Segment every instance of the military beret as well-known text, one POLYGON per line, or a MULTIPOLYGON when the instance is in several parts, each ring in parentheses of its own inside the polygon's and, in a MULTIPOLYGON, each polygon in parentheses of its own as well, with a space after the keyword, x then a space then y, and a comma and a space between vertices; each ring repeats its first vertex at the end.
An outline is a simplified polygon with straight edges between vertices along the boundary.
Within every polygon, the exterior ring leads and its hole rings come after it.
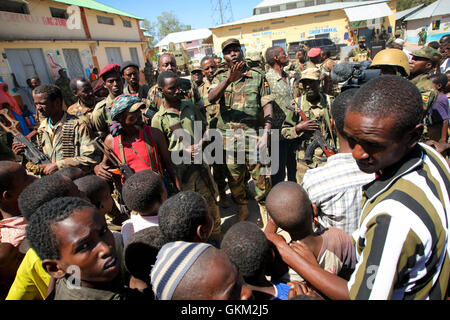
POLYGON ((305 79, 314 80, 320 80, 320 70, 317 68, 306 68, 301 74, 301 80, 305 79))
POLYGON ((122 66, 121 73, 123 74, 125 69, 127 69, 129 67, 134 67, 139 70, 139 66, 135 63, 131 61, 126 61, 126 62, 122 64, 122 66))
POLYGON ((433 62, 439 62, 442 57, 442 56, 438 51, 431 47, 426 46, 418 50, 413 52, 412 55, 414 57, 419 57, 427 59, 432 61, 433 62))
POLYGON ((124 112, 128 111, 129 113, 134 112, 141 108, 143 108, 146 106, 144 102, 138 97, 133 95, 128 95, 122 94, 114 100, 113 104, 111 108, 111 112, 110 112, 112 120, 116 120, 117 116, 124 112))
POLYGON ((229 39, 222 43, 222 53, 226 47, 230 45, 236 45, 241 46, 241 45, 238 39, 230 38, 232 39, 229 39))
POLYGON ((308 57, 312 58, 316 57, 320 55, 322 51, 320 48, 313 48, 308 51, 308 57))
POLYGON ((100 74, 99 73, 99 77, 103 77, 102 78, 107 74, 112 72, 116 72, 120 73, 121 69, 120 65, 116 64, 110 64, 103 68, 100 74))

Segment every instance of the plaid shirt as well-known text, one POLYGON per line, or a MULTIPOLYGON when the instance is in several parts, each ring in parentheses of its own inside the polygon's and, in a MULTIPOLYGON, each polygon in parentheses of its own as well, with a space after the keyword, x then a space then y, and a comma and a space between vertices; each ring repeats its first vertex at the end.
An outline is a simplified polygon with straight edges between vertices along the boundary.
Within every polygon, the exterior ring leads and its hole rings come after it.
POLYGON ((341 153, 331 156, 328 160, 325 166, 309 170, 306 173, 303 180, 303 187, 307 192, 312 202, 315 203, 320 210, 319 221, 326 227, 334 226, 342 230, 351 235, 358 227, 359 219, 361 212, 362 186, 374 180, 375 174, 367 174, 360 171, 351 153, 341 153))

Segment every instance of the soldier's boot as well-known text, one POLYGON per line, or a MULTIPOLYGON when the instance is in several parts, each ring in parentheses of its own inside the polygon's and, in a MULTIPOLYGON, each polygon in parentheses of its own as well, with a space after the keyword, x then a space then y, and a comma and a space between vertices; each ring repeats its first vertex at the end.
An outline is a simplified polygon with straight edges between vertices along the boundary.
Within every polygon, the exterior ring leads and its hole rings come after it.
POLYGON ((219 198, 218 205, 223 208, 229 208, 231 205, 230 201, 228 199, 225 191, 220 191, 219 196, 219 198))
POLYGON ((242 222, 242 221, 246 221, 249 217, 250 215, 247 204, 243 205, 238 205, 238 215, 236 221, 235 219, 235 223, 242 222))
POLYGON ((269 219, 269 216, 265 205, 258 204, 260 211, 262 226, 262 230, 265 230, 266 227, 269 219))

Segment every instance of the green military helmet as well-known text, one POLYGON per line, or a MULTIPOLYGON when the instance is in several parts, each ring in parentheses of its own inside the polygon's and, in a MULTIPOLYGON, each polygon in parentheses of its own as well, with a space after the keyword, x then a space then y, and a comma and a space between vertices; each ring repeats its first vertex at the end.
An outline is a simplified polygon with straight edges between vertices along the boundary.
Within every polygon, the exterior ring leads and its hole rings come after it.
POLYGON ((410 70, 408 58, 405 53, 401 50, 392 48, 382 50, 376 54, 369 68, 373 69, 377 69, 381 66, 395 66, 399 70, 401 74, 405 77, 409 76, 410 70))
POLYGON ((440 60, 442 57, 441 53, 440 53, 435 49, 431 47, 426 46, 418 50, 413 52, 412 55, 414 57, 418 57, 427 59, 435 63, 440 61, 440 60))
POLYGON ((263 62, 263 58, 261 53, 256 51, 251 51, 245 56, 245 60, 251 62, 256 62, 260 63, 263 62))
POLYGON ((196 71, 198 71, 202 72, 202 69, 200 63, 195 62, 195 63, 190 64, 189 67, 189 72, 192 73, 196 71))

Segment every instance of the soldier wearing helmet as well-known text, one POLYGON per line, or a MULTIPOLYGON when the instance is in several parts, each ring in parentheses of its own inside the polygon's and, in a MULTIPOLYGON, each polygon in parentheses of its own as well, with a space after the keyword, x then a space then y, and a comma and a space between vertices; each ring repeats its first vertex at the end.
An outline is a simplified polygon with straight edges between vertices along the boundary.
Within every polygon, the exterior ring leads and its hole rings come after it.
POLYGON ((382 50, 375 56, 369 68, 372 69, 381 69, 381 75, 385 75, 389 74, 396 75, 400 75, 404 77, 408 77, 410 73, 410 69, 409 65, 408 58, 404 52, 400 50, 391 48, 382 50))

